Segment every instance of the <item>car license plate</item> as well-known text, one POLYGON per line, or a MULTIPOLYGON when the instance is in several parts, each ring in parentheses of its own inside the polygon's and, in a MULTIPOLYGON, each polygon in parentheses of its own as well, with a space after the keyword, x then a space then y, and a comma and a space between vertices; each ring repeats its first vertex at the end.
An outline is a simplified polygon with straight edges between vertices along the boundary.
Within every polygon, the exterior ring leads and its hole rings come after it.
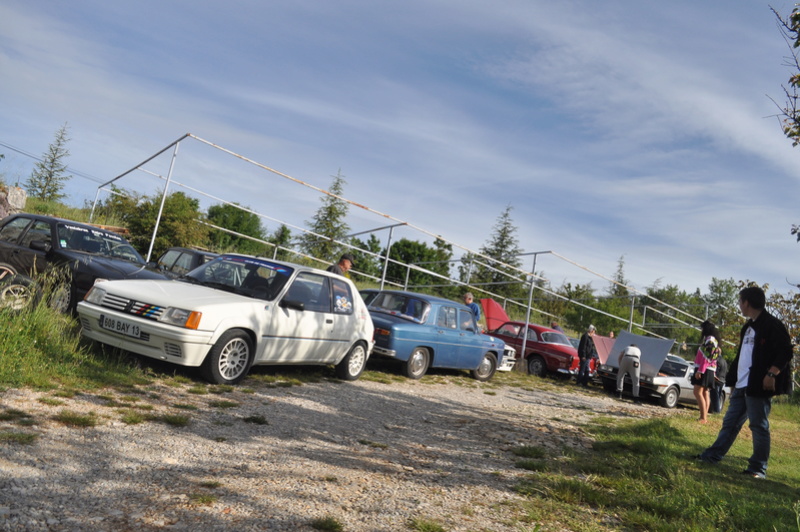
POLYGON ((140 328, 137 324, 124 320, 122 320, 112 317, 101 315, 99 319, 99 324, 101 328, 121 334, 135 338, 140 338, 140 328))

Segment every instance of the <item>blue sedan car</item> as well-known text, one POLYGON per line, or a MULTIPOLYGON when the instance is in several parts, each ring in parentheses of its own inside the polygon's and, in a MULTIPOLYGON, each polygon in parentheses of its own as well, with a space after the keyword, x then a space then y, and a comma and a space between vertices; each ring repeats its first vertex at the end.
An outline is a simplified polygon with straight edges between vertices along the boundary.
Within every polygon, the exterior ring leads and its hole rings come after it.
POLYGON ((463 304, 432 296, 410 292, 394 291, 381 291, 377 294, 370 294, 368 307, 375 329, 374 336, 375 344, 371 354, 391 358, 401 362, 404 374, 411 379, 419 379, 431 368, 443 368, 469 370, 475 379, 485 381, 491 378, 497 370, 508 371, 513 368, 515 361, 514 351, 501 340, 481 333, 471 310, 463 304))

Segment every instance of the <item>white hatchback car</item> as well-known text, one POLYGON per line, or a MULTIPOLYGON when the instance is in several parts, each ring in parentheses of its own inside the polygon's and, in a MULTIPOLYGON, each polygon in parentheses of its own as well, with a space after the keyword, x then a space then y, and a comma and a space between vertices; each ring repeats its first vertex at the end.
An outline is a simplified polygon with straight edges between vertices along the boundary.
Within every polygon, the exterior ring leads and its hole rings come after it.
POLYGON ((179 280, 149 281, 109 281, 96 283, 77 308, 84 337, 142 355, 189 367, 201 367, 204 377, 213 383, 230 384, 242 381, 252 365, 335 365, 338 377, 354 381, 362 373, 373 345, 373 325, 364 303, 353 283, 345 277, 303 266, 242 255, 225 254, 195 269, 179 280))

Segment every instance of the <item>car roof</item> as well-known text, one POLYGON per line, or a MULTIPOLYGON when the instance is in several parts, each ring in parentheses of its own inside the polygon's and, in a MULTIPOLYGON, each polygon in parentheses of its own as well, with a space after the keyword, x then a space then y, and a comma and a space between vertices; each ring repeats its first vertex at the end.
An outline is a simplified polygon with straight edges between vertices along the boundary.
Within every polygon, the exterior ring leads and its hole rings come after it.
POLYGON ((2 220, 2 223, 11 218, 22 217, 43 221, 60 223, 64 223, 88 229, 105 231, 106 232, 125 237, 117 232, 112 230, 107 227, 58 217, 48 215, 20 212, 8 216, 2 220))
POLYGON ((250 255, 238 253, 224 253, 219 255, 214 259, 221 257, 239 257, 251 259, 259 259, 274 264, 286 266, 296 271, 312 272, 325 275, 329 277, 344 279, 349 283, 354 285, 354 283, 348 278, 332 272, 312 267, 284 261, 277 260, 267 257, 250 255))
POLYGON ((453 305, 457 306, 457 307, 469 310, 467 306, 462 303, 448 299, 432 295, 408 291, 396 290, 376 290, 379 292, 383 292, 404 295, 421 299, 430 303, 453 305))

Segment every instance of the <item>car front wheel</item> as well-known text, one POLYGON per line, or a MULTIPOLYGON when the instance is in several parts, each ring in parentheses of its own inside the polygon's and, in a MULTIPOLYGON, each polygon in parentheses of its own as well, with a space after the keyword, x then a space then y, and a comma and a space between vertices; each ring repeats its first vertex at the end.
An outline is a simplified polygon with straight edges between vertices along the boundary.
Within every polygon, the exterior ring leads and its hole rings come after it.
POLYGON ((667 408, 673 408, 677 405, 679 397, 679 390, 674 386, 669 387, 660 398, 660 406, 667 408))
POLYGON ((244 378, 252 365, 254 348, 250 337, 244 332, 240 330, 232 330, 224 333, 210 350, 203 364, 203 374, 206 379, 215 384, 236 384, 244 378))
POLYGON ((473 378, 479 381, 488 381, 494 374, 497 367, 497 362, 494 354, 487 352, 484 356, 480 364, 477 369, 470 371, 473 378))
POLYGON ((408 378, 415 379, 420 379, 427 371, 430 361, 430 355, 428 349, 421 347, 416 347, 411 354, 409 358, 404 365, 404 373, 408 378))
POLYGON ((353 346, 346 356, 341 361, 336 367, 336 373, 339 378, 343 380, 352 381, 358 379, 365 368, 367 361, 367 352, 364 344, 359 342, 353 346))
POLYGON ((547 368, 544 360, 541 356, 537 355, 532 355, 528 360, 528 374, 544 377, 547 368))

